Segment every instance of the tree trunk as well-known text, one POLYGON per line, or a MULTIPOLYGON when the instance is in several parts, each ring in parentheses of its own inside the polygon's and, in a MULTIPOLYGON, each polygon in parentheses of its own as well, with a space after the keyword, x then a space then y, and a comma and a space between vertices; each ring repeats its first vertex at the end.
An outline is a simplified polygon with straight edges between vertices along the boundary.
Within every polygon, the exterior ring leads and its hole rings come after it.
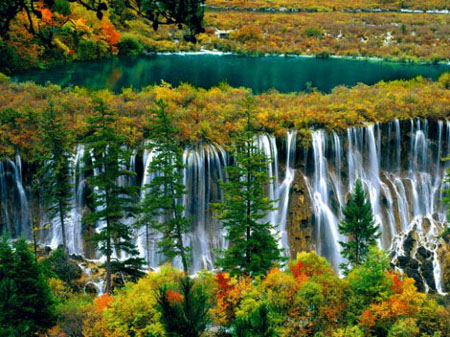
POLYGON ((106 261, 106 293, 110 293, 112 288, 111 287, 111 241, 110 224, 110 220, 106 218, 106 224, 107 228, 106 229, 107 233, 106 244, 106 256, 107 260, 106 261))

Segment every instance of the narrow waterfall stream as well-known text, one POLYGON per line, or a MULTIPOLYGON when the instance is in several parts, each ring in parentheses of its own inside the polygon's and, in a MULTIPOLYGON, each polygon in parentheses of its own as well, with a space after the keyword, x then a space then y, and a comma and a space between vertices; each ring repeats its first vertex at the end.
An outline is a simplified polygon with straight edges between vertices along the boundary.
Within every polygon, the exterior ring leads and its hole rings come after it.
MULTIPOLYGON (((292 187, 300 176, 305 182, 305 196, 310 199, 312 206, 310 217, 314 232, 313 245, 318 253, 326 257, 336 269, 342 260, 339 241, 343 240, 338 231, 338 224, 342 216, 341 210, 356 179, 360 177, 369 196, 375 219, 380 225, 381 234, 379 245, 390 252, 395 268, 411 269, 411 260, 420 259, 420 266, 413 270, 416 280, 422 280, 426 290, 444 292, 438 253, 439 247, 437 237, 445 221, 445 211, 440 204, 444 174, 450 163, 440 159, 450 153, 450 121, 430 121, 417 119, 409 121, 395 120, 389 123, 350 128, 344 133, 336 133, 317 130, 312 132, 311 146, 307 149, 297 145, 297 135, 295 131, 288 132, 284 140, 270 135, 260 135, 257 141, 258 145, 271 160, 267 170, 274 179, 268 188, 269 197, 275 201, 276 211, 271 212, 269 219, 280 231, 280 244, 286 251, 287 256, 292 255, 296 249, 290 244, 288 222, 292 212, 292 187)), ((184 177, 187 193, 183 200, 187 216, 193 219, 190 232, 185 239, 193 248, 193 271, 213 268, 216 251, 226 246, 223 231, 211 205, 223 199, 219 181, 226 181, 226 168, 229 163, 229 155, 221 146, 210 144, 203 144, 185 149, 183 159, 186 166, 184 177)), ((14 160, 0 161, 0 228, 15 237, 23 235, 31 239, 30 180, 29 172, 22 168, 21 158, 18 154, 14 160)), ((87 208, 86 196, 88 192, 83 167, 84 147, 77 146, 73 162, 73 193, 72 208, 67 220, 67 239, 70 253, 91 258, 101 258, 94 252, 88 251, 84 238, 89 234, 82 221, 82 216, 87 208)), ((150 267, 155 268, 164 260, 157 251, 158 234, 142 228, 136 231, 136 242, 142 257, 146 259, 150 267)), ((136 172, 136 177, 119 183, 146 186, 153 178, 147 170, 155 154, 150 151, 146 150, 141 153, 134 153, 129 164, 129 169, 136 172)), ((42 244, 55 247, 62 242, 61 228, 56 220, 40 234, 42 244)), ((141 198, 146 195, 143 187, 141 198)))

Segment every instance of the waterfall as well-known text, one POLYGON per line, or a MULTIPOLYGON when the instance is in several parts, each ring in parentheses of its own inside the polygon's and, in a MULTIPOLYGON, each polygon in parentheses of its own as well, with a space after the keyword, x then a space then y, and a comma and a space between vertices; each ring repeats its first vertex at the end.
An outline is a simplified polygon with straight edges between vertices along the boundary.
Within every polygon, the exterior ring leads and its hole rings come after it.
MULTIPOLYGON (((268 219, 280 233, 279 243, 289 257, 287 219, 290 215, 290 197, 295 175, 301 176, 305 182, 305 197, 310 199, 312 206, 311 222, 314 228, 314 242, 317 252, 327 258, 336 269, 342 261, 339 242, 346 239, 339 235, 338 224, 342 217, 342 209, 357 178, 361 178, 381 233, 379 245, 384 249, 391 251, 392 262, 399 268, 405 269, 406 258, 422 259, 422 267, 418 269, 416 277, 424 280, 426 289, 444 293, 438 256, 438 235, 446 218, 444 209, 440 204, 445 169, 450 168, 450 162, 442 162, 441 157, 450 154, 450 121, 436 121, 418 120, 400 121, 396 119, 389 123, 350 128, 345 133, 327 132, 319 129, 312 132, 311 148, 301 148, 296 144, 297 131, 289 131, 283 141, 269 134, 260 134, 255 142, 271 161, 266 168, 272 180, 267 189, 268 197, 274 200, 276 209, 269 214, 268 219), (427 269, 431 263, 432 267, 431 277, 427 269), (406 247, 411 240, 415 242, 410 248, 406 247)), ((226 181, 226 169, 229 162, 229 155, 223 148, 215 144, 199 144, 185 148, 183 153, 184 171, 184 182, 187 192, 182 201, 186 217, 192 219, 191 228, 185 239, 193 248, 192 271, 213 268, 217 250, 226 247, 223 230, 211 205, 223 200, 219 180, 226 181)), ((23 234, 31 238, 30 181, 27 164, 22 167, 21 156, 0 162, 0 226, 15 238, 23 234)), ((85 150, 83 146, 76 146, 72 166, 72 206, 66 220, 68 247, 70 254, 86 255, 82 218, 87 206, 86 196, 87 189, 84 165, 85 150)), ((137 176, 118 179, 120 184, 133 184, 141 187, 141 200, 145 197, 145 186, 155 177, 148 173, 149 166, 155 156, 153 151, 145 150, 140 152, 134 151, 127 166, 137 176)), ((149 267, 156 268, 164 259, 158 252, 157 244, 161 235, 151 230, 147 233, 143 227, 136 231, 136 243, 140 253, 149 263, 149 267)), ((61 243, 61 232, 58 220, 54 220, 51 226, 41 237, 41 243, 55 247, 61 243)))
MULTIPOLYGON (((338 218, 336 212, 333 212, 332 201, 341 198, 330 198, 336 191, 332 190, 335 181, 329 171, 328 159, 326 158, 327 135, 323 130, 319 130, 312 133, 314 173, 311 183, 309 178, 305 179, 307 184, 311 199, 313 203, 316 223, 316 240, 318 253, 326 257, 337 270, 342 260, 340 253, 341 249, 339 243, 342 239, 339 234, 338 229, 338 218)), ((341 152, 341 148, 335 148, 333 152, 341 152)), ((335 143, 336 146, 341 143, 335 143)))
POLYGON ((19 237, 23 235, 30 240, 32 231, 31 227, 30 208, 28 198, 22 180, 22 161, 20 155, 17 154, 14 161, 8 158, 5 162, 0 162, 0 204, 1 218, 2 222, 0 228, 4 228, 8 233, 14 237, 19 237))
POLYGON ((305 179, 314 209, 314 219, 317 251, 331 262, 335 268, 342 259, 338 242, 341 239, 336 226, 342 217, 341 210, 344 205, 345 196, 351 191, 357 178, 361 178, 372 208, 375 221, 380 227, 381 237, 380 244, 383 249, 393 251, 393 261, 406 256, 403 248, 409 235, 413 235, 415 243, 410 253, 411 258, 422 258, 417 254, 418 248, 428 250, 432 256, 434 281, 427 277, 425 268, 427 261, 423 262, 424 267, 418 270, 418 274, 424 280, 427 290, 433 289, 442 294, 441 269, 437 255, 438 245, 438 234, 442 229, 442 223, 445 219, 445 211, 440 205, 441 193, 446 164, 441 163, 441 157, 448 153, 450 144, 449 121, 433 123, 433 135, 431 135, 430 124, 427 120, 413 120, 406 124, 396 120, 384 125, 374 124, 358 128, 348 128, 346 136, 320 130, 312 132, 312 157, 311 170, 305 170, 305 179), (407 140, 407 146, 402 149, 402 139, 407 140), (406 158, 407 166, 402 166, 402 158, 406 158), (346 149, 342 147, 346 142, 346 149))

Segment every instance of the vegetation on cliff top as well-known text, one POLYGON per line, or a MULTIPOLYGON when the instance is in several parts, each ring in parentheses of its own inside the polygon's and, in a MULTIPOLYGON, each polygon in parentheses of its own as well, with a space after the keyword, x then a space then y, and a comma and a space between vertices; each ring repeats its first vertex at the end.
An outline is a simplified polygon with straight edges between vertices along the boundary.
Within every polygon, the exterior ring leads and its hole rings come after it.
MULTIPOLYGON (((340 130, 370 122, 385 122, 395 119, 425 118, 444 119, 450 115, 450 90, 448 90, 448 76, 444 74, 438 82, 431 82, 421 78, 405 81, 381 82, 372 86, 360 84, 352 88, 336 87, 330 95, 318 92, 282 94, 274 90, 255 96, 255 119, 257 130, 283 136, 288 129, 297 128, 301 139, 307 139, 311 129, 320 128, 331 130, 340 130)), ((107 106, 118 113, 118 123, 121 133, 127 137, 127 143, 136 148, 149 136, 148 118, 158 99, 163 99, 183 144, 197 144, 203 141, 226 144, 233 134, 241 131, 245 125, 239 104, 247 96, 252 94, 246 88, 233 88, 225 84, 208 90, 195 88, 187 84, 174 88, 164 84, 145 88, 139 92, 128 89, 117 95, 105 90, 95 92, 95 95, 101 97, 107 106)), ((63 89, 55 85, 41 86, 31 83, 17 84, 6 81, 0 84, 0 157, 11 157, 19 150, 24 159, 29 162, 42 150, 41 131, 37 122, 48 107, 50 99, 61 113, 61 117, 70 134, 69 140, 72 136, 80 141, 86 134, 86 116, 92 115, 94 106, 93 99, 94 93, 86 89, 78 88, 69 88, 63 89)))

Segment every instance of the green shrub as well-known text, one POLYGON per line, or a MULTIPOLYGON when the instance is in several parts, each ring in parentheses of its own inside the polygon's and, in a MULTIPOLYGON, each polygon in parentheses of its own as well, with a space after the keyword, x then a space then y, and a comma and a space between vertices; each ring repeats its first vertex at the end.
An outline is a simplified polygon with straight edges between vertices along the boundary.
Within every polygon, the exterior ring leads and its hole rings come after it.
POLYGON ((307 27, 303 30, 302 35, 305 37, 322 37, 323 33, 321 29, 316 27, 307 27))
POLYGON ((69 260, 69 256, 62 248, 58 248, 46 259, 42 261, 43 267, 47 276, 55 276, 66 283, 69 286, 71 286, 73 281, 80 278, 82 275, 82 271, 78 265, 73 262, 69 260))
POLYGON ((119 42, 118 47, 120 56, 121 55, 138 55, 142 53, 144 49, 144 47, 136 36, 132 34, 123 34, 120 39, 119 42))
POLYGON ((445 72, 447 73, 443 73, 439 78, 438 81, 441 86, 446 89, 450 89, 450 72, 445 72))
POLYGON ((364 334, 358 326, 354 326, 352 327, 348 327, 339 329, 333 333, 332 337, 364 337, 364 334))
POLYGON ((97 44, 95 41, 91 40, 81 40, 78 45, 77 50, 77 59, 80 60, 85 61, 90 60, 94 60, 98 58, 98 51, 97 44))
POLYGON ((52 8, 55 12, 59 13, 62 15, 67 16, 71 13, 71 9, 70 4, 67 0, 55 0, 54 4, 52 8))
POLYGON ((52 327, 56 320, 55 311, 55 302, 48 284, 42 274, 40 266, 24 239, 21 239, 12 246, 5 238, 0 244, 0 336, 16 337, 27 336, 34 336, 38 333, 43 332, 52 327))
POLYGON ((388 336, 389 337, 413 337, 418 335, 419 334, 419 330, 416 323, 414 319, 403 319, 394 324, 389 331, 388 336))
POLYGON ((240 318, 235 321, 233 328, 233 336, 238 337, 251 337, 255 336, 266 337, 275 337, 279 335, 276 332, 275 328, 270 316, 270 309, 266 304, 262 304, 247 317, 240 318))
POLYGON ((0 72, 0 83, 4 83, 9 82, 9 77, 4 74, 0 72))
POLYGON ((210 322, 208 296, 204 290, 200 287, 194 287, 194 281, 189 277, 185 277, 180 280, 179 288, 180 292, 168 289, 166 286, 162 286, 159 290, 157 297, 158 306, 161 313, 161 321, 165 328, 167 336, 194 337, 200 337, 206 330, 210 322))
POLYGON ((83 323, 87 316, 87 312, 86 307, 92 302, 92 298, 88 296, 79 294, 74 294, 65 301, 58 305, 56 310, 58 318, 58 324, 60 328, 67 336, 72 337, 83 337, 83 323))
POLYGON ((5 72, 3 73, 9 74, 18 69, 22 69, 20 68, 23 67, 23 61, 13 48, 12 48, 0 39, 0 71, 5 72))

